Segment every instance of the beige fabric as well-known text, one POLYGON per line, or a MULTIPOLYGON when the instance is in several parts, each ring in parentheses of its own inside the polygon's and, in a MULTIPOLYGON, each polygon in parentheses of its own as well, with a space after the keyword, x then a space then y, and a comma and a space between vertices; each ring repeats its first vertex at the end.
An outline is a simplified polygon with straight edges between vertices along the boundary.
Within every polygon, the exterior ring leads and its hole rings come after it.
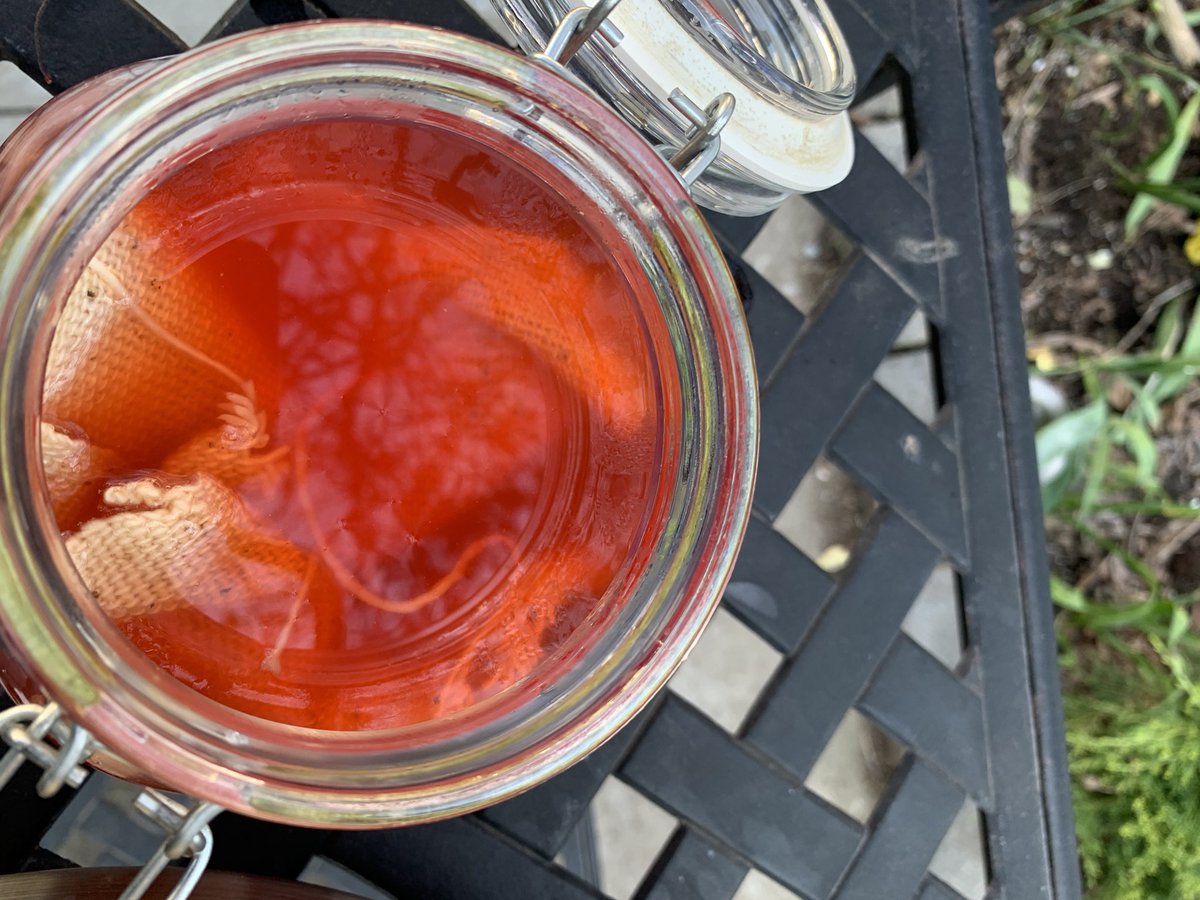
POLYGON ((285 472, 290 463, 291 447, 281 447, 260 453, 250 448, 230 448, 223 443, 225 427, 204 431, 170 454, 163 462, 161 470, 170 475, 188 476, 204 473, 233 488, 252 477, 265 475, 278 477, 285 472))
POLYGON ((599 271, 576 259, 569 244, 535 235, 495 229, 480 238, 482 264, 451 273, 463 285, 458 294, 469 310, 538 352, 579 395, 590 400, 612 429, 626 437, 646 426, 650 413, 642 369, 631 352, 643 341, 632 311, 615 302, 604 302, 606 293, 624 298, 625 289, 609 280, 607 266, 599 271), (554 304, 526 302, 533 293, 554 299, 554 304), (506 265, 496 265, 498 259, 506 259, 506 265))
POLYGON ((95 505, 99 491, 115 465, 114 454, 101 448, 95 447, 82 436, 42 421, 40 428, 43 464, 56 520, 61 527, 70 528, 95 505))
POLYGON ((150 478, 112 486, 103 493, 106 505, 122 511, 109 517, 90 521, 67 540, 67 549, 83 581, 106 613, 115 619, 142 614, 168 611, 190 605, 215 610, 257 595, 301 595, 310 558, 290 543, 272 537, 264 524, 253 520, 232 492, 208 476, 199 475, 179 485, 165 486, 150 478))
POLYGON ((73 290, 58 321, 49 356, 43 396, 43 411, 49 421, 73 423, 91 443, 117 451, 135 466, 143 459, 155 459, 214 425, 230 403, 229 395, 242 396, 252 387, 261 394, 269 373, 262 348, 247 325, 217 303, 221 294, 192 269, 180 276, 183 261, 163 259, 151 244, 154 224, 133 215, 106 241, 73 290))
POLYGON ((108 615, 118 618, 193 605, 242 603, 269 590, 295 591, 306 570, 307 557, 293 545, 271 537, 262 523, 252 521, 228 487, 283 461, 287 449, 259 452, 268 441, 266 416, 258 404, 260 386, 273 391, 269 356, 246 322, 220 305, 220 295, 198 270, 171 259, 154 244, 155 223, 134 213, 105 242, 73 290, 58 321, 47 365, 41 431, 43 463, 57 520, 69 532, 68 549, 80 573, 108 615), (191 479, 179 485, 136 475, 167 456, 159 471, 191 479), (120 478, 136 479, 102 490, 106 482, 120 478), (81 523, 81 516, 106 516, 81 523))

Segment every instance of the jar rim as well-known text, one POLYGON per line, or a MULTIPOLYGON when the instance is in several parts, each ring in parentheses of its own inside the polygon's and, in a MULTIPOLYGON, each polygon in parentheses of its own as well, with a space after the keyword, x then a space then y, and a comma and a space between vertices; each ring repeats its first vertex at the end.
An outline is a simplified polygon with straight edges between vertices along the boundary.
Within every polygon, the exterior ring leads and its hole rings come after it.
MULTIPOLYGON (((844 37, 825 0, 654 0, 668 10, 701 47, 723 62, 748 88, 764 93, 769 99, 802 115, 832 115, 848 109, 856 88, 856 72, 844 37)), ((544 27, 562 20, 569 10, 580 5, 599 6, 598 0, 491 0, 516 42, 529 53, 541 48, 530 43, 531 38, 545 43, 544 27), (542 23, 537 32, 530 27, 533 21, 542 23)))
POLYGON ((719 599, 748 518, 757 446, 754 370, 737 294, 718 246, 671 170, 610 111, 584 91, 523 57, 460 35, 395 23, 325 22, 292 25, 246 34, 190 51, 122 87, 46 150, 0 209, 0 364, 0 417, 9 427, 0 443, 0 473, 12 501, 0 516, 0 534, 7 552, 0 561, 0 625, 47 690, 121 759, 181 790, 258 817, 343 827, 369 827, 450 816, 496 802, 561 770, 596 747, 649 701, 692 646, 719 599), (38 498, 26 476, 40 466, 34 429, 47 341, 45 321, 91 253, 134 185, 144 189, 168 158, 156 147, 167 135, 250 94, 238 91, 251 83, 255 97, 326 64, 329 71, 365 78, 374 66, 401 78, 439 72, 487 92, 494 114, 536 129, 629 196, 633 209, 597 205, 597 211, 637 227, 654 227, 643 249, 668 245, 679 258, 659 260, 663 290, 674 292, 697 363, 692 385, 701 393, 692 463, 711 480, 679 507, 664 544, 663 582, 643 592, 642 634, 621 635, 598 666, 518 729, 521 733, 447 745, 444 756, 368 751, 369 736, 287 731, 290 744, 271 743, 272 727, 240 734, 224 720, 194 721, 195 709, 179 709, 180 686, 163 673, 112 665, 120 656, 64 593, 62 544, 33 526, 38 498))
POLYGON ((801 114, 832 115, 848 110, 856 89, 856 73, 843 35, 824 0, 662 0, 705 48, 724 62, 746 86, 764 93, 771 101, 801 114))
MULTIPOLYGON (((590 86, 638 129, 670 152, 687 144, 696 125, 679 107, 680 96, 699 110, 710 110, 727 95, 733 99, 732 114, 725 118, 714 162, 693 182, 692 193, 697 203, 718 212, 743 216, 769 212, 791 195, 829 188, 843 180, 853 164, 854 140, 847 110, 857 85, 854 65, 842 33, 824 0, 625 0, 604 7, 609 34, 600 33, 584 43, 570 62, 570 70, 583 74, 590 86)), ((527 53, 539 53, 574 7, 600 8, 602 0, 492 0, 514 42, 527 53)))

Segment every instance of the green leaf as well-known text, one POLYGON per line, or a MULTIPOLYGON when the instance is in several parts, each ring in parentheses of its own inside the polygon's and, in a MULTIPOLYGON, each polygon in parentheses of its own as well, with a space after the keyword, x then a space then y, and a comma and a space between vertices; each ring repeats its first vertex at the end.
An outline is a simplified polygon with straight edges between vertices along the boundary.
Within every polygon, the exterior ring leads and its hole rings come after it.
POLYGON ((1052 601, 1059 607, 1077 615, 1081 624, 1096 631, 1100 631, 1137 626, 1159 631, 1170 620, 1170 629, 1176 628, 1175 619, 1176 614, 1182 612, 1185 618, 1184 633, 1186 629, 1187 613, 1181 607, 1164 600, 1148 600, 1131 602, 1101 603, 1090 601, 1082 591, 1052 575, 1050 584, 1052 601))
POLYGON ((1167 185, 1162 185, 1141 181, 1134 181, 1127 184, 1123 184, 1122 187, 1137 194, 1156 199, 1175 205, 1194 213, 1200 213, 1200 194, 1175 184, 1167 185))
POLYGON ((1168 644, 1173 647, 1178 644, 1187 632, 1190 624, 1190 618, 1187 610, 1182 607, 1177 605, 1173 611, 1168 634, 1168 644))
POLYGON ((1048 23, 1059 24, 1054 20, 1061 20, 1074 13, 1083 4, 1078 0, 1058 0, 1030 14, 1025 20, 1029 26, 1034 27, 1048 23))
POLYGON ((1024 180, 1014 175, 1008 175, 1007 184, 1011 211, 1014 217, 1021 220, 1028 218, 1032 211, 1034 196, 1032 187, 1024 180))
POLYGON ((1073 457, 1061 473, 1040 485, 1041 498, 1043 514, 1048 515, 1056 513, 1069 506, 1078 507, 1078 493, 1074 490, 1082 475, 1082 466, 1073 457))
POLYGON ((1105 605, 1093 604, 1084 617, 1085 625, 1096 630, 1123 628, 1134 626, 1145 627, 1152 624, 1156 619, 1163 621, 1172 611, 1174 605, 1167 601, 1149 600, 1117 605, 1105 605))
POLYGON ((1051 597, 1054 603, 1062 608, 1073 612, 1082 613, 1088 612, 1091 606, 1081 591, 1074 587, 1068 585, 1056 576, 1051 576, 1051 597))
POLYGON ((1200 309, 1194 309, 1188 329, 1178 355, 1185 358, 1190 357, 1200 357, 1200 309))
POLYGON ((1149 73, 1136 78, 1132 86, 1142 91, 1155 95, 1160 101, 1168 116, 1169 126, 1172 131, 1180 115, 1180 105, 1175 92, 1159 74, 1149 73))
MULTIPOLYGON (((1109 474, 1110 486, 1117 491, 1125 489, 1138 489, 1146 493, 1149 499, 1157 498, 1163 494, 1161 485, 1156 483, 1152 486, 1145 484, 1139 471, 1134 465, 1114 461, 1109 468, 1109 474)), ((1097 504, 1096 509, 1106 509, 1108 504, 1102 503, 1097 504)))
MULTIPOLYGON (((1148 184, 1166 185, 1170 183, 1178 171, 1180 164, 1191 141, 1192 132, 1200 115, 1200 93, 1190 98, 1174 123, 1171 139, 1166 148, 1148 167, 1146 180, 1148 184)), ((1140 192, 1132 203, 1125 222, 1126 239, 1132 239, 1153 208, 1154 198, 1140 192)))
POLYGON ((1076 28, 1080 25, 1111 14, 1131 6, 1139 0, 1107 0, 1090 8, 1068 17, 1062 25, 1066 28, 1076 28))
POLYGON ((1200 192, 1200 177, 1181 177, 1173 180, 1171 186, 1185 191, 1196 192, 1200 192))
POLYGON ((1105 386, 1097 372, 1089 370, 1085 368, 1081 373, 1081 377, 1085 393, 1090 400, 1102 403, 1107 407, 1107 403, 1108 393, 1105 386))
POLYGON ((1147 353, 1119 357, 1086 359, 1078 362, 1039 372, 1046 377, 1093 373, 1122 373, 1150 375, 1154 374, 1185 373, 1191 378, 1200 373, 1200 355, 1187 355, 1180 353, 1170 359, 1164 359, 1159 354, 1147 353))
MULTIPOLYGON (((1200 506, 1194 507, 1186 505, 1160 502, 1152 503, 1133 501, 1115 501, 1102 503, 1096 506, 1097 511, 1109 512, 1121 515, 1135 515, 1158 516, 1168 519, 1179 519, 1183 520, 1200 519, 1200 506)), ((1070 512, 1071 504, 1068 500, 1062 504, 1066 510, 1070 512)))
POLYGON ((1148 391, 1138 381, 1121 374, 1117 374, 1117 381, 1126 387, 1133 394, 1135 406, 1131 409, 1136 421, 1155 431, 1161 427, 1162 415, 1158 405, 1148 391))
POLYGON ((1092 511, 1101 496, 1107 476, 1111 453, 1111 443, 1108 429, 1102 428, 1096 436, 1089 453, 1084 487, 1081 498, 1079 512, 1086 516, 1092 511))
MULTIPOLYGON (((1195 380, 1195 372, 1182 371, 1161 374, 1154 385, 1148 385, 1148 391, 1157 405, 1172 399, 1187 390, 1195 380)), ((1174 358, 1191 358, 1200 357, 1200 308, 1195 308, 1182 342, 1174 358)))
POLYGON ((1174 354, 1183 330, 1182 318, 1183 296, 1170 301, 1161 311, 1156 322, 1153 346, 1155 352, 1164 358, 1168 358, 1174 354))
POLYGON ((1157 473, 1159 456, 1157 446, 1152 436, 1144 426, 1127 419, 1112 418, 1110 424, 1114 438, 1133 455, 1140 486, 1152 491, 1158 489, 1157 473))
POLYGON ((1065 414, 1046 425, 1038 431, 1036 439, 1039 472, 1044 482, 1056 478, 1067 466, 1071 459, 1094 440, 1104 426, 1108 406, 1101 400, 1096 400, 1084 407, 1065 414))
MULTIPOLYGON (((1051 513, 1059 509, 1070 496, 1084 472, 1083 461, 1085 453, 1102 434, 1107 413, 1107 404, 1102 400, 1096 400, 1081 409, 1067 413, 1043 427, 1037 434, 1037 448, 1043 509, 1045 513, 1051 513)), ((1090 506, 1099 500, 1098 487, 1094 487, 1087 500, 1090 506)))

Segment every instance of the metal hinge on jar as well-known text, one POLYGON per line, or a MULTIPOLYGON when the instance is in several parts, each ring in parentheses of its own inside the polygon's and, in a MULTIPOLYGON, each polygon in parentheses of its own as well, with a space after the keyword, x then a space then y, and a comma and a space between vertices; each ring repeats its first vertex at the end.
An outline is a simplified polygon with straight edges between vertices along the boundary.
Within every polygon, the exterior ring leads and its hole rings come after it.
MULTIPOLYGON (((40 797, 53 797, 65 786, 78 789, 90 774, 83 764, 100 746, 85 729, 69 721, 56 703, 43 706, 35 704, 18 705, 0 713, 0 741, 9 748, 0 761, 0 792, 27 761, 43 769, 36 788, 40 797)), ((184 900, 191 895, 211 858, 213 838, 208 823, 223 810, 219 805, 201 802, 189 807, 158 791, 145 788, 134 802, 136 809, 160 827, 165 836, 156 854, 146 863, 121 895, 119 900, 140 900, 167 866, 173 861, 186 858, 190 860, 182 877, 167 896, 167 900, 184 900)))
MULTIPOLYGON (((703 109, 680 89, 675 87, 669 98, 671 106, 685 118, 691 127, 683 144, 677 148, 658 147, 660 151, 686 185, 692 185, 716 159, 720 152, 721 142, 720 134, 732 117, 736 104, 734 94, 722 92, 703 109)), ((566 67, 575 54, 593 37, 598 35, 611 46, 616 46, 623 38, 622 32, 607 18, 622 0, 600 0, 593 7, 582 6, 571 9, 560 21, 541 52, 530 54, 532 58, 575 80, 566 67)))

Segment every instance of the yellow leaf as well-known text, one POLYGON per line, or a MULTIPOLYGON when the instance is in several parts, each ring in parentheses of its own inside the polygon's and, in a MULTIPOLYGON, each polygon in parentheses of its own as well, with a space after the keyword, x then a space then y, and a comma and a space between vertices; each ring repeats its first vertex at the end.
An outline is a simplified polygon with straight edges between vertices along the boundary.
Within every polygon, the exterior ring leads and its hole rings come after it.
POLYGON ((827 573, 836 573, 845 567, 850 558, 850 550, 844 546, 839 544, 834 544, 825 549, 816 560, 817 565, 827 573))
POLYGON ((1009 175, 1007 181, 1011 210, 1014 217, 1019 220, 1023 220, 1029 217, 1033 209, 1034 201, 1033 190, 1029 184, 1015 175, 1009 175))
POLYGON ((1198 226, 1191 236, 1186 241, 1184 247, 1185 254, 1189 262, 1194 266, 1200 267, 1200 226, 1198 226))
POLYGON ((1041 347, 1030 351, 1030 358, 1037 370, 1041 372, 1048 372, 1054 370, 1058 365, 1058 361, 1053 351, 1045 347, 1041 347))

